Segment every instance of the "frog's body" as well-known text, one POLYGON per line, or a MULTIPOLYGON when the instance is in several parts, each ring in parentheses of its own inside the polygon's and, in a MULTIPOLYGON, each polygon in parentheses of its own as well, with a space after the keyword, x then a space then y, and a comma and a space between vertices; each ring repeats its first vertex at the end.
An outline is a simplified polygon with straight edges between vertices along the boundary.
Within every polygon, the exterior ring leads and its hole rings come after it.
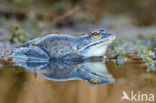
MULTIPOLYGON (((91 34, 76 35, 78 34, 73 35, 67 34, 53 33, 43 36, 40 37, 33 40, 27 42, 19 46, 17 49, 20 48, 28 48, 32 49, 35 48, 35 51, 41 51, 48 55, 48 59, 51 58, 61 58, 65 56, 67 58, 73 58, 74 56, 91 57, 103 56, 106 51, 107 46, 115 39, 115 36, 111 34, 107 33, 106 34, 103 30, 99 30, 101 31, 90 33, 91 34), (94 38, 98 36, 96 35, 100 36, 98 38, 94 38), (36 49, 38 48, 39 50, 36 49), (93 38, 92 36, 93 34, 93 38)), ((20 50, 19 51, 20 53, 20 50)))

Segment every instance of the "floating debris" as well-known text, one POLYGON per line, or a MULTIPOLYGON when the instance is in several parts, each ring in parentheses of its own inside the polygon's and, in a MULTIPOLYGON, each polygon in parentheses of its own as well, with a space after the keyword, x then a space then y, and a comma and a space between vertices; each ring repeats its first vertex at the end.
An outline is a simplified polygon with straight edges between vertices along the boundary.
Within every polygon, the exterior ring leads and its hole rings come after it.
POLYGON ((147 68, 147 72, 151 71, 149 70, 154 70, 155 71, 156 70, 155 65, 156 65, 156 61, 152 60, 150 60, 146 62, 147 68))
POLYGON ((119 66, 123 65, 126 61, 126 58, 120 55, 119 55, 116 60, 116 64, 119 66))

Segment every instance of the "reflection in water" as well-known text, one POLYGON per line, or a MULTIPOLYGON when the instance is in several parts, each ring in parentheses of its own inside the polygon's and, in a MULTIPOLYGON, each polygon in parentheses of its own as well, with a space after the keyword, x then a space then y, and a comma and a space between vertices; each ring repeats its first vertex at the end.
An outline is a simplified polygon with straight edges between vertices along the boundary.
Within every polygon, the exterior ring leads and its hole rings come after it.
POLYGON ((111 74, 108 73, 106 65, 102 61, 97 58, 90 58, 86 59, 53 59, 48 61, 50 62, 30 62, 34 60, 30 60, 26 62, 17 63, 16 65, 22 66, 26 68, 27 70, 35 72, 40 75, 47 79, 52 80, 60 81, 75 80, 83 80, 87 81, 90 85, 95 86, 114 82, 114 79, 111 74))

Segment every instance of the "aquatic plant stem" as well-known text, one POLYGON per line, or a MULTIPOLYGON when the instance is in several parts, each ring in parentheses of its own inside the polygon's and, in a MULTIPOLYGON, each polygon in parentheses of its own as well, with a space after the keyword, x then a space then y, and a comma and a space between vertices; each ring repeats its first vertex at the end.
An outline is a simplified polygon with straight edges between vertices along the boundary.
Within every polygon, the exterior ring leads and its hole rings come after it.
MULTIPOLYGON (((146 60, 148 63, 152 60, 149 56, 150 49, 151 49, 154 38, 153 36, 151 39, 151 41, 147 52, 146 59, 146 60)), ((149 72, 150 70, 149 66, 147 64, 147 68, 146 71, 149 72)))
POLYGON ((149 58, 149 52, 151 48, 154 38, 153 36, 151 39, 151 41, 147 52, 146 59, 147 61, 149 58))

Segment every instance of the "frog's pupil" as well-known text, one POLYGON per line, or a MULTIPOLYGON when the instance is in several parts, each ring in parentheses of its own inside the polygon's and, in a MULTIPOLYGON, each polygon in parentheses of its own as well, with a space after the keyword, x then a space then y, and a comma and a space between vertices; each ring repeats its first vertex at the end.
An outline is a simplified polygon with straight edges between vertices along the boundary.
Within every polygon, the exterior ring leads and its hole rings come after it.
POLYGON ((91 83, 95 85, 100 83, 99 82, 98 80, 97 80, 92 80, 91 83))
POLYGON ((94 32, 93 35, 97 36, 99 34, 96 32, 94 32))
POLYGON ((93 82, 93 84, 97 84, 97 82, 93 82))

